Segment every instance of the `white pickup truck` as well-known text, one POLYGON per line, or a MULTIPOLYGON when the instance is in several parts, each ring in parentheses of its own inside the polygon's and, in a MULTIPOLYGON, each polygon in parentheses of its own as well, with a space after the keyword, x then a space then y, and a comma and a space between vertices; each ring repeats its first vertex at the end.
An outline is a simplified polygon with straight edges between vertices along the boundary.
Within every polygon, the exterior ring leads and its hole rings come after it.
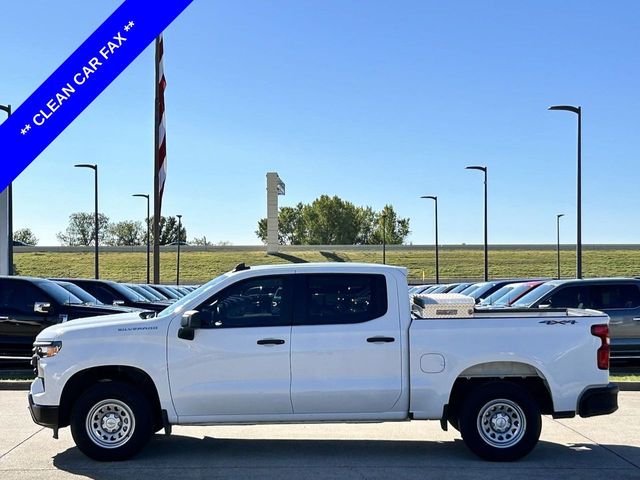
POLYGON ((541 432, 541 413, 560 418, 609 414, 617 409, 617 387, 608 383, 608 317, 600 312, 580 310, 476 313, 472 308, 437 303, 432 318, 422 318, 409 307, 406 269, 379 265, 323 263, 257 267, 238 266, 234 271, 221 275, 160 313, 131 313, 72 321, 47 328, 37 338, 32 362, 38 373, 29 393, 29 407, 34 421, 55 430, 69 425, 77 446, 88 456, 100 460, 121 460, 136 454, 159 429, 169 434, 173 425, 201 425, 320 422, 377 422, 439 419, 444 430, 450 425, 459 430, 468 447, 485 460, 517 460, 532 450, 541 432))

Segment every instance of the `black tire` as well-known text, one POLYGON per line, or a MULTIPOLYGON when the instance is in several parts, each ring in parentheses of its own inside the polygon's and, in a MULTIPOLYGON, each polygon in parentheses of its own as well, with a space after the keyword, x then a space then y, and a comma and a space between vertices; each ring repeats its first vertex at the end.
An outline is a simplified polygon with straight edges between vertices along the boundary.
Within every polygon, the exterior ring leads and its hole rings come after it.
POLYGON ((118 461, 128 459, 140 451, 149 440, 153 432, 153 421, 150 402, 139 390, 128 384, 114 381, 96 384, 81 395, 72 407, 70 427, 73 438, 79 449, 90 458, 100 461, 118 461), (94 417, 92 422, 88 422, 88 416, 94 417))
POLYGON ((541 416, 539 407, 528 391, 515 384, 504 382, 494 382, 477 388, 471 392, 462 406, 459 416, 460 431, 463 439, 468 448, 481 458, 491 461, 513 461, 521 458, 530 453, 537 443, 541 432, 541 416))

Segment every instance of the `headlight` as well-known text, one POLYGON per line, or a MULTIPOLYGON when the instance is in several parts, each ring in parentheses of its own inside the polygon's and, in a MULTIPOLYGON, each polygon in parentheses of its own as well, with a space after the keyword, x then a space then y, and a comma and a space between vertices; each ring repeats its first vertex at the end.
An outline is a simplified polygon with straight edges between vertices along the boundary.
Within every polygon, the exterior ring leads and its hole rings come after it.
POLYGON ((62 341, 51 341, 49 342, 38 342, 34 343, 34 353, 40 358, 52 357, 56 355, 60 351, 62 347, 62 341))

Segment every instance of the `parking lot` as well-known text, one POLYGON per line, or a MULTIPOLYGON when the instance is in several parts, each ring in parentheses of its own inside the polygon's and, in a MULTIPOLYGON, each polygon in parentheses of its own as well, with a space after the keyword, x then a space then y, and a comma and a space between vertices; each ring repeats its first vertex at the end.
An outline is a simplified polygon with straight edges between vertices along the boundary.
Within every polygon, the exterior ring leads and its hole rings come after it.
POLYGON ((330 478, 351 479, 418 478, 495 479, 529 478, 562 479, 579 478, 583 480, 607 477, 616 480, 640 478, 640 392, 620 392, 620 410, 612 415, 587 419, 554 420, 545 417, 540 444, 531 455, 514 464, 493 464, 478 460, 465 447, 456 431, 442 432, 437 422, 415 422, 360 425, 336 424, 212 427, 176 427, 171 438, 158 434, 138 457, 126 462, 109 464, 90 461, 75 448, 68 427, 61 431, 59 440, 52 440, 51 431, 33 424, 27 410, 26 391, 1 391, 0 396, 0 476, 4 479, 133 478, 137 480, 179 477, 183 479, 218 478, 330 478))

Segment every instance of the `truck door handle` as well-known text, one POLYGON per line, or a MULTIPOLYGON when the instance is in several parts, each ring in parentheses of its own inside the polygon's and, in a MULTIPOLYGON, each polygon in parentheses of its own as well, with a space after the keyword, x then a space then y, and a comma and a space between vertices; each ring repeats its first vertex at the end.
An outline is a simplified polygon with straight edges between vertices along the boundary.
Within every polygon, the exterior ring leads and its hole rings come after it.
POLYGON ((391 343, 395 341, 395 338, 391 337, 378 336, 374 337, 367 338, 367 342, 372 343, 391 343))
MULTIPOLYGON (((612 322, 610 321, 609 325, 619 325, 623 323, 623 321, 616 321, 612 322)), ((640 321, 640 319, 637 320, 640 321)))
POLYGON ((258 346, 259 345, 281 345, 285 343, 285 340, 279 339, 262 339, 257 341, 258 346))
POLYGON ((5 322, 9 320, 9 317, 4 316, 0 316, 0 322, 5 322))
POLYGON ((634 317, 632 320, 636 322, 640 322, 640 317, 634 317))

